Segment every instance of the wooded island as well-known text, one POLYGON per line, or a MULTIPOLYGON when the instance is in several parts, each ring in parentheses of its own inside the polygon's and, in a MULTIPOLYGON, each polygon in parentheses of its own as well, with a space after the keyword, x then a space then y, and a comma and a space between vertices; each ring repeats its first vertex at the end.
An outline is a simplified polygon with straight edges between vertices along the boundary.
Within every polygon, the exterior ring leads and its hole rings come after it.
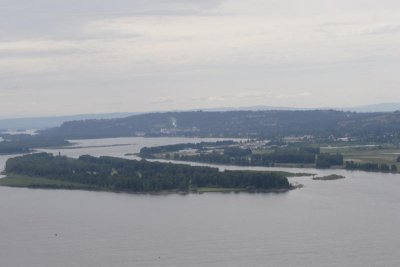
POLYGON ((205 187, 211 191, 250 191, 255 192, 286 191, 294 188, 286 177, 293 174, 282 172, 236 171, 220 171, 216 168, 193 166, 178 164, 131 160, 104 156, 96 157, 85 155, 76 159, 44 153, 37 153, 9 159, 6 164, 6 178, 0 180, 0 185, 24 187, 45 188, 57 188, 80 189, 146 193, 151 192, 189 192, 206 191, 205 187))

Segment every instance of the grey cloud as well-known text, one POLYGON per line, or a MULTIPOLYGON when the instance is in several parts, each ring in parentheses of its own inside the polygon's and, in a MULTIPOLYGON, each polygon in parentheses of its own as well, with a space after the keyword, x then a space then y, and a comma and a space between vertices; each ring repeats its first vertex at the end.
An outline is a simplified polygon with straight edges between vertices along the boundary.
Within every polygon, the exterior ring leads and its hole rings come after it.
POLYGON ((400 101, 398 70, 400 66, 400 21, 399 17, 400 0, 340 0, 332 1, 310 0, 306 1, 290 0, 206 0, 202 1, 186 0, 2 0, 0 6, 0 113, 16 116, 24 113, 45 114, 56 111, 62 113, 83 113, 88 110, 87 99, 91 100, 90 112, 121 111, 140 111, 176 109, 207 108, 219 106, 249 106, 253 105, 286 106, 349 106, 388 101, 400 101))
POLYGON ((396 34, 400 33, 400 24, 394 24, 390 25, 385 25, 376 27, 367 31, 367 34, 396 34))
POLYGON ((7 40, 33 38, 47 38, 54 39, 75 38, 79 39, 88 38, 85 34, 81 32, 82 25, 92 20, 104 18, 111 18, 153 15, 157 16, 192 15, 200 14, 203 12, 216 6, 220 1, 207 0, 203 1, 181 0, 166 1, 158 0, 117 0, 113 1, 101 0, 87 0, 83 1, 75 0, 64 1, 42 0, 29 1, 25 0, 7 0, 0 7, 0 30, 2 33, 0 40, 7 40))

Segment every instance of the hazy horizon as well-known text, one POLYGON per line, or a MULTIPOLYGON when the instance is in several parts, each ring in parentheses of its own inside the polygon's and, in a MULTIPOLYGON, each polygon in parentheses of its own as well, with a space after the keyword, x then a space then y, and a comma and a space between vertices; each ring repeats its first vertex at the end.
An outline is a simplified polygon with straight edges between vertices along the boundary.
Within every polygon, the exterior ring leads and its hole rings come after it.
POLYGON ((277 110, 336 110, 340 111, 363 112, 392 112, 400 110, 400 103, 380 103, 369 105, 342 107, 322 107, 312 108, 300 107, 296 108, 292 107, 264 106, 260 105, 254 106, 220 107, 210 108, 186 109, 157 110, 141 111, 131 111, 111 112, 101 113, 103 112, 83 113, 71 113, 55 115, 51 114, 42 114, 42 115, 7 117, 0 116, 0 121, 27 120, 33 119, 60 118, 65 118, 75 120, 103 118, 106 119, 121 118, 134 115, 150 113, 179 112, 184 112, 203 111, 207 112, 212 111, 254 111, 277 110))
POLYGON ((398 70, 400 66, 400 2, 392 0, 310 1, 306 4, 293 0, 252 0, 244 2, 236 0, 200 1, 120 0, 52 1, 4 0, 0 5, 0 118, 7 118, 126 112, 143 112, 173 110, 186 110, 228 107, 268 106, 298 108, 349 107, 388 102, 400 102, 398 70))

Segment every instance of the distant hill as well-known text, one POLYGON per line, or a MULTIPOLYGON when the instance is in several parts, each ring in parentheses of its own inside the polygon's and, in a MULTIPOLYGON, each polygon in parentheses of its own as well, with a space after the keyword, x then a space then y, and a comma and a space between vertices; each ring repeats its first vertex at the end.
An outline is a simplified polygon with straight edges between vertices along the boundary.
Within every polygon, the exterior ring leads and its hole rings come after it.
POLYGON ((107 113, 105 114, 86 114, 65 116, 43 117, 22 118, 4 119, 0 119, 0 129, 6 130, 7 129, 12 129, 16 130, 21 129, 42 129, 56 127, 67 121, 83 120, 88 119, 107 119, 125 117, 136 114, 138 113, 107 113))
POLYGON ((258 105, 260 106, 236 107, 214 108, 207 109, 203 109, 203 111, 238 111, 242 110, 251 111, 279 110, 290 110, 294 111, 307 110, 330 110, 347 111, 364 113, 369 112, 389 112, 400 111, 400 103, 394 103, 382 103, 369 105, 365 105, 352 107, 336 107, 328 108, 330 107, 310 108, 298 108, 288 107, 266 106, 258 105))
POLYGON ((400 135, 400 112, 392 113, 360 113, 329 110, 281 111, 242 111, 208 112, 201 111, 193 112, 174 112, 141 114, 117 119, 89 120, 66 122, 59 127, 43 131, 45 135, 69 138, 93 138, 135 136, 190 136, 213 137, 255 137, 272 138, 293 135, 297 136, 312 135, 323 138, 331 136, 339 137, 350 136, 361 139, 394 138, 400 135))
MULTIPOLYGON (((268 111, 277 110, 295 111, 298 110, 314 110, 310 108, 301 108, 289 107, 269 106, 257 105, 259 106, 250 106, 234 107, 230 107, 212 108, 202 109, 202 111, 263 111, 270 110, 268 111)), ((322 108, 326 110, 328 109, 326 108, 322 108)), ((190 110, 193 111, 195 110, 190 110)))
MULTIPOLYGON (((56 127, 60 126, 63 122, 98 119, 109 119, 122 118, 139 114, 139 113, 128 112, 124 113, 115 113, 93 114, 70 115, 66 116, 58 116, 40 117, 24 118, 0 119, 0 129, 12 129, 16 130, 21 129, 43 129, 56 127)), ((383 103, 379 104, 353 107, 339 108, 320 108, 316 109, 306 108, 279 107, 258 105, 260 106, 226 107, 201 109, 202 111, 207 112, 245 111, 292 111, 333 110, 364 113, 373 112, 392 112, 400 110, 400 103, 383 103)), ((185 112, 195 112, 199 110, 194 110, 182 111, 179 110, 175 111, 169 111, 178 113, 185 112)))
MULTIPOLYGON (((140 114, 140 112, 124 112, 119 113, 113 113, 91 114, 68 115, 62 116, 49 116, 37 117, 15 118, 0 119, 0 130, 21 130, 34 129, 41 130, 60 126, 63 122, 74 121, 96 119, 107 119, 122 118, 134 115, 140 114)), ((283 107, 261 106, 251 106, 247 107, 226 107, 218 108, 200 109, 206 111, 236 111, 247 110, 251 111, 266 110, 304 110, 306 109, 283 107)), ((183 110, 165 111, 166 112, 185 112, 198 111, 198 109, 194 110, 189 110, 181 111, 183 110)))
POLYGON ((400 103, 382 103, 378 104, 368 105, 353 107, 338 109, 340 110, 358 112, 389 112, 400 111, 400 103))

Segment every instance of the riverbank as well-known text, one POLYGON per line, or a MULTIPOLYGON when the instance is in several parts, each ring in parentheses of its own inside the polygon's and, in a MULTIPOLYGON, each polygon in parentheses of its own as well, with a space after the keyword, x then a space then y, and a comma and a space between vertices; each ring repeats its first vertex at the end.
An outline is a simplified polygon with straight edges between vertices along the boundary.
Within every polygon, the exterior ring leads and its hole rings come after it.
POLYGON ((29 188, 52 189, 67 189, 82 190, 86 190, 99 191, 100 188, 93 186, 77 183, 50 179, 38 177, 34 177, 26 176, 22 175, 10 174, 0 180, 0 186, 15 187, 29 188))
POLYGON ((313 180, 328 181, 334 180, 345 179, 345 176, 333 174, 331 175, 329 175, 320 177, 316 177, 312 178, 313 180))
POLYGON ((23 175, 11 174, 0 180, 0 186, 20 188, 43 189, 53 189, 76 190, 98 191, 120 193, 143 194, 157 195, 180 194, 224 193, 284 193, 295 189, 302 188, 302 185, 298 184, 289 186, 291 188, 271 189, 243 188, 209 187, 189 188, 189 190, 165 190, 145 192, 141 192, 126 190, 113 190, 85 184, 50 179, 39 177, 34 177, 23 175))
POLYGON ((391 145, 369 146, 325 147, 315 144, 303 144, 279 147, 253 148, 253 143, 233 143, 229 144, 215 143, 192 143, 146 147, 141 148, 140 152, 134 155, 146 159, 156 159, 176 161, 184 161, 222 165, 261 167, 302 168, 327 169, 339 170, 342 169, 389 173, 399 173, 400 151, 398 147, 391 145))

